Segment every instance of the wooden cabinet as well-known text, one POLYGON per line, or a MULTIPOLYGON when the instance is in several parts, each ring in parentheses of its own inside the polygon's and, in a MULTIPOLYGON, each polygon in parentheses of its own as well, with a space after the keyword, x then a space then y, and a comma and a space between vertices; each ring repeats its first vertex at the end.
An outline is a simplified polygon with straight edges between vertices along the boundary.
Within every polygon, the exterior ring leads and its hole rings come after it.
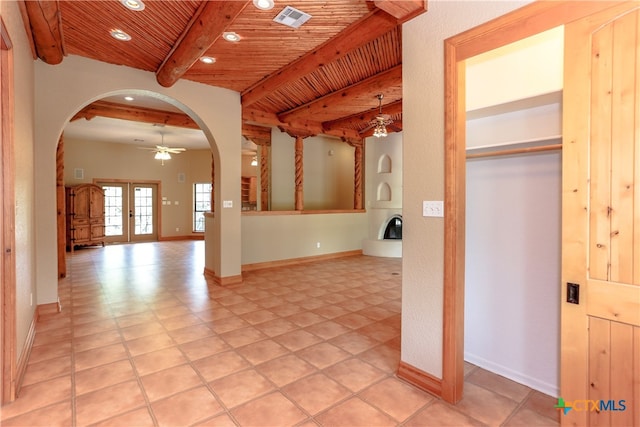
POLYGON ((67 249, 72 251, 77 246, 95 245, 100 244, 104 246, 105 229, 104 212, 104 193, 101 187, 93 184, 84 184, 75 186, 66 187, 66 243, 67 249))
POLYGON ((257 210, 257 178, 254 176, 243 176, 241 179, 241 190, 242 206, 242 210, 257 210))

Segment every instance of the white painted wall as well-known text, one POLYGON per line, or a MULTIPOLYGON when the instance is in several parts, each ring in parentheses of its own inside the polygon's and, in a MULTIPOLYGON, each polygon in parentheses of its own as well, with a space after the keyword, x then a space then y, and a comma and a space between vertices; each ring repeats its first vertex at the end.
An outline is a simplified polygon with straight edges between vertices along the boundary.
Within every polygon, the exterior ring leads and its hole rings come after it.
POLYGON ((465 360, 553 396, 557 396, 559 384, 560 275, 561 154, 556 152, 542 154, 476 159, 467 161, 467 198, 465 292, 465 360))
POLYGON ((15 244, 14 253, 16 264, 16 357, 20 357, 33 318, 38 298, 36 282, 36 238, 35 229, 36 217, 34 171, 33 157, 35 148, 34 131, 34 90, 33 85, 34 75, 33 60, 17 3, 1 1, 0 6, 0 14, 9 34, 12 43, 14 91, 14 123, 13 130, 15 173, 15 244), (33 305, 30 299, 33 294, 33 305))
POLYGON ((402 158, 402 133, 390 133, 387 137, 383 138, 370 137, 366 139, 365 152, 365 204, 368 215, 368 232, 367 237, 363 242, 363 251, 365 255, 392 257, 402 257, 402 241, 385 241, 379 240, 388 220, 395 215, 402 215, 402 175, 403 171, 402 158), (388 186, 390 193, 390 200, 378 200, 380 186, 388 186), (390 172, 385 168, 390 165, 390 172))
POLYGON ((438 378, 442 378, 443 294, 443 272, 444 222, 442 218, 422 218, 422 200, 444 200, 444 40, 472 27, 522 6, 529 2, 495 1, 429 1, 429 11, 403 25, 403 228, 408 231, 403 237, 403 275, 401 360, 438 378))

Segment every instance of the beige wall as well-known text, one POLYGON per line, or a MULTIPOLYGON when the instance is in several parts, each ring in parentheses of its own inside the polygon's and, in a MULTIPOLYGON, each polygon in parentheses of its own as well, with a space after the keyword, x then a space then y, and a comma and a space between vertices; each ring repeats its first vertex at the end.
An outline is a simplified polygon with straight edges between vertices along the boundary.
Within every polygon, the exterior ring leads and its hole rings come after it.
POLYGON ((73 185, 94 182, 94 179, 107 180, 146 181, 144 180, 161 181, 159 198, 166 197, 169 204, 161 204, 161 237, 192 235, 193 193, 193 184, 197 182, 211 182, 211 150, 188 150, 180 154, 172 155, 172 159, 162 163, 158 160, 154 160, 152 152, 138 149, 134 146, 123 144, 65 139, 65 185, 73 185), (84 170, 84 179, 80 180, 74 179, 74 171, 77 167, 84 170), (179 174, 184 174, 184 182, 180 182, 179 174))
POLYGON ((35 208, 33 156, 34 152, 34 89, 33 85, 34 77, 33 61, 17 4, 13 2, 1 1, 0 6, 0 13, 7 29, 13 45, 14 75, 14 97, 15 103, 13 132, 15 167, 15 217, 16 295, 16 322, 17 356, 19 357, 26 339, 31 322, 34 316, 37 294, 35 278, 36 274, 35 208))
POLYGON ((249 264, 328 254, 362 249, 361 243, 367 232, 367 218, 365 213, 332 213, 328 214, 258 215, 244 215, 242 219, 242 264, 249 264))
MULTIPOLYGON (((303 176, 304 210, 331 209, 353 209, 354 172, 354 148, 337 139, 324 136, 316 136, 303 139, 303 176)), ((271 200, 271 210, 295 210, 295 139, 275 128, 272 132, 272 144, 271 149, 272 157, 271 180, 272 187, 271 200)))
POLYGON ((443 275, 444 223, 443 218, 426 218, 421 215, 422 200, 444 200, 444 40, 461 32, 521 6, 528 2, 494 1, 429 1, 429 11, 403 25, 403 228, 412 232, 403 235, 403 287, 401 360, 406 363, 422 370, 438 378, 442 378, 443 306, 443 275))
POLYGON ((205 266, 221 277, 240 275, 240 183, 238 178, 241 172, 241 118, 240 97, 237 92, 182 80, 170 88, 164 88, 158 84, 153 73, 107 64, 70 55, 59 65, 51 66, 38 61, 35 67, 35 79, 36 118, 35 135, 38 142, 34 155, 36 182, 36 208, 40 213, 35 227, 38 241, 37 266, 38 303, 51 302, 57 300, 55 197, 55 148, 59 137, 70 118, 80 109, 92 101, 108 96, 124 93, 138 93, 156 97, 179 108, 192 117, 204 132, 210 144, 215 160, 215 188, 216 206, 222 206, 222 200, 231 200, 233 207, 218 210, 210 228, 211 238, 205 244, 205 266))

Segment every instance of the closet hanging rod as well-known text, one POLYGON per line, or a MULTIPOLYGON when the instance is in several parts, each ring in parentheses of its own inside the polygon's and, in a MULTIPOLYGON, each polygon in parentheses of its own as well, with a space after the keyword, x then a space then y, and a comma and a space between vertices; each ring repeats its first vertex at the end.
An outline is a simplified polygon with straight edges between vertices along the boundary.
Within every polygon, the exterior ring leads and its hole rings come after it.
POLYGON ((466 156, 467 159, 471 159, 487 157, 491 157, 508 155, 519 154, 525 154, 529 153, 549 151, 560 150, 562 149, 562 144, 552 144, 548 145, 530 147, 499 150, 477 153, 467 153, 466 156))

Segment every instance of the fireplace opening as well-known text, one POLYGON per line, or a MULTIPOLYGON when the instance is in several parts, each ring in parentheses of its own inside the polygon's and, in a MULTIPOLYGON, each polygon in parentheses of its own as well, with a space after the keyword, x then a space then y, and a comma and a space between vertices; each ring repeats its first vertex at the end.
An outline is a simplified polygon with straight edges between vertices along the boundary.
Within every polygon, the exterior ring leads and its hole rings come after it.
POLYGON ((384 232, 383 239, 388 240, 386 239, 393 240, 402 240, 402 216, 394 216, 389 220, 387 224, 384 232))

